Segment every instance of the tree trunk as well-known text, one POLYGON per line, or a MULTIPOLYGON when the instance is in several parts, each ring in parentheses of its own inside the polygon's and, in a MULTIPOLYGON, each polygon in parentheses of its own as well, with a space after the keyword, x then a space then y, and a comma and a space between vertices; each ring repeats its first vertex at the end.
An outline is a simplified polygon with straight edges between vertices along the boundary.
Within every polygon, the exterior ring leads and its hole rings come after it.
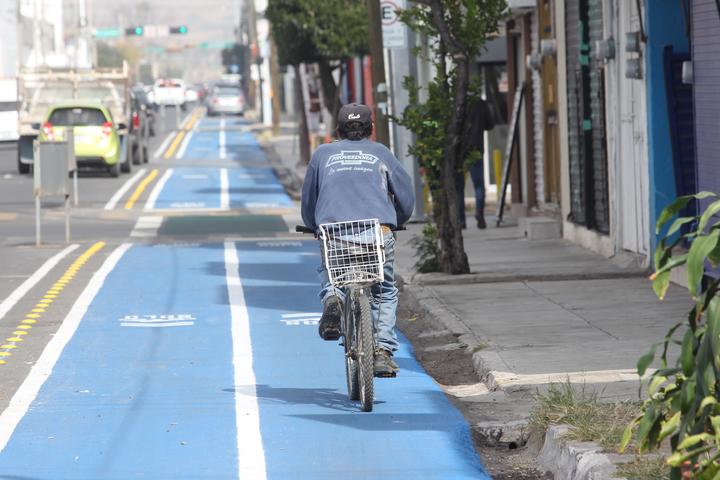
POLYGON ((310 160, 310 139, 306 114, 305 102, 303 93, 302 82, 299 65, 293 65, 295 73, 294 85, 296 109, 298 117, 299 145, 300 157, 302 164, 308 164, 310 160))
POLYGON ((340 92, 333 75, 333 69, 326 60, 320 60, 318 63, 321 83, 322 87, 323 99, 331 117, 331 132, 335 132, 337 124, 337 115, 341 106, 340 103, 340 92))

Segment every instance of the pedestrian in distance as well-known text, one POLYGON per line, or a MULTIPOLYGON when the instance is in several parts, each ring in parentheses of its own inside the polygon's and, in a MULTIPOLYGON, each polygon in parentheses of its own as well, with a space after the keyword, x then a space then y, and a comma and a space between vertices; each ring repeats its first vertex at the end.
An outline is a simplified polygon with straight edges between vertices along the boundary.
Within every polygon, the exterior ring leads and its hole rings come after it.
MULTIPOLYGON (((469 119, 470 125, 469 133, 470 139, 470 149, 480 151, 480 159, 470 166, 468 170, 473 184, 475 199, 477 228, 486 229, 486 223, 484 215, 485 201, 484 170, 484 132, 495 127, 492 113, 484 100, 479 99, 470 105, 469 119)), ((455 174, 455 182, 457 195, 459 218, 461 227, 466 229, 465 196, 465 168, 455 174)))
MULTIPOLYGON (((410 219, 414 206, 414 194, 411 179, 398 160, 388 148, 371 140, 374 125, 367 105, 352 103, 343 106, 338 113, 337 132, 340 141, 322 145, 315 150, 308 166, 303 186, 301 204, 302 218, 306 226, 318 231, 319 224, 377 218, 382 226, 382 238, 385 256, 384 281, 372 288, 371 308, 377 347, 374 364, 375 374, 379 376, 394 376, 399 369, 392 356, 399 346, 395 329, 398 292, 395 282, 394 263, 395 238, 391 229, 403 225, 410 219)), ((323 312, 319 325, 319 336, 325 340, 339 339, 343 304, 343 292, 331 285, 325 266, 321 263, 318 269, 321 287, 319 295, 323 305, 323 312)))

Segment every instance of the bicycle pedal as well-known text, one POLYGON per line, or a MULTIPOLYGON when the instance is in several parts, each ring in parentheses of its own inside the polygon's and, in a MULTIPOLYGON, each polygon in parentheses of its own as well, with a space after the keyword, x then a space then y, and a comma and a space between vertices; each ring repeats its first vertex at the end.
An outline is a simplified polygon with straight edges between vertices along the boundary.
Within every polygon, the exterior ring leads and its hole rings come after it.
POLYGON ((374 372, 374 376, 377 378, 394 378, 397 376, 397 372, 374 372))

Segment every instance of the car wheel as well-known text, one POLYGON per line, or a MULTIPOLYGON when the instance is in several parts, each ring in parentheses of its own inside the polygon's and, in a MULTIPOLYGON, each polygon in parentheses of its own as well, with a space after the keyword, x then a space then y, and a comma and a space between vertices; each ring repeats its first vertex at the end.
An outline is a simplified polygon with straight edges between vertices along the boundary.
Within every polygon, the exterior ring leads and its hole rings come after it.
POLYGON ((107 169, 110 176, 115 178, 119 177, 120 172, 119 167, 119 166, 116 162, 116 164, 107 166, 107 169))

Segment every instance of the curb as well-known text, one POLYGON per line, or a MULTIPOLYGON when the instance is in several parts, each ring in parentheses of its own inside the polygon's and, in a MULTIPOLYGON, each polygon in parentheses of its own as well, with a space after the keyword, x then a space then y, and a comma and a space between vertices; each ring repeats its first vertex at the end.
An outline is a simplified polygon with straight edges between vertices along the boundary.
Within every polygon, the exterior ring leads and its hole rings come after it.
MULTIPOLYGON (((549 427, 545 434, 545 440, 536 460, 538 464, 542 469, 552 472, 556 480, 627 480, 622 477, 615 476, 618 468, 611 457, 619 457, 615 460, 620 460, 622 456, 604 454, 599 444, 592 442, 565 442, 562 437, 569 431, 568 425, 554 425, 549 427)), ((629 461, 632 457, 625 456, 629 461)))
POLYGON ((498 353, 491 349, 487 342, 477 336, 462 320, 459 316, 454 313, 432 293, 429 289, 417 284, 407 284, 402 275, 398 274, 397 278, 404 295, 409 301, 427 314, 457 337, 459 343, 466 345, 467 349, 474 352, 472 358, 475 372, 481 381, 486 384, 490 391, 503 390, 497 380, 504 376, 499 372, 510 370, 498 353))
POLYGON ((413 284, 430 286, 441 285, 455 285, 522 282, 542 281, 544 282, 619 279, 643 277, 647 277, 650 273, 648 269, 633 269, 631 270, 617 272, 583 273, 570 274, 566 273, 550 274, 513 274, 475 273, 460 275, 449 275, 433 273, 416 274, 411 277, 413 284))
POLYGON ((295 169, 289 167, 282 162, 273 144, 268 141, 262 141, 260 144, 267 157, 269 162, 280 182, 284 187, 289 196, 294 200, 300 201, 301 197, 303 179, 299 177, 295 169))

